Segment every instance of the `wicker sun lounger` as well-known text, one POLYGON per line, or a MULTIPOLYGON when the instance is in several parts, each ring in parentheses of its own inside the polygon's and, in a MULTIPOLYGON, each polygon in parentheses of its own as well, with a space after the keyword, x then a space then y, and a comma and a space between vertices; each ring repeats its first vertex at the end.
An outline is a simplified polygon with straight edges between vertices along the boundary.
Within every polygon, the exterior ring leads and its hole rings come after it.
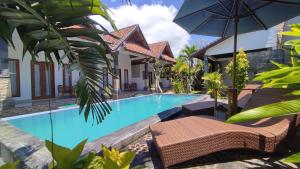
MULTIPOLYGON (((213 115, 214 113, 214 105, 215 103, 213 99, 207 99, 209 100, 205 100, 189 104, 184 105, 183 104, 182 109, 185 115, 189 116, 190 115, 213 115)), ((254 84, 248 84, 240 93, 238 96, 238 107, 240 108, 244 108, 246 104, 249 100, 256 89, 257 89, 262 85, 254 84)), ((218 105, 222 105, 224 107, 228 109, 226 104, 219 102, 218 105)))
MULTIPOLYGON (((153 137, 154 142, 159 153, 165 168, 185 161, 223 150, 234 149, 250 149, 268 152, 272 152, 276 151, 293 127, 294 128, 300 122, 300 118, 297 116, 263 119, 258 121, 240 124, 227 124, 210 116, 191 116, 174 120, 163 122, 150 126, 150 130, 153 137)), ((261 89, 255 92, 244 108, 247 109, 284 100, 294 99, 284 95, 288 92, 275 89, 261 89)))

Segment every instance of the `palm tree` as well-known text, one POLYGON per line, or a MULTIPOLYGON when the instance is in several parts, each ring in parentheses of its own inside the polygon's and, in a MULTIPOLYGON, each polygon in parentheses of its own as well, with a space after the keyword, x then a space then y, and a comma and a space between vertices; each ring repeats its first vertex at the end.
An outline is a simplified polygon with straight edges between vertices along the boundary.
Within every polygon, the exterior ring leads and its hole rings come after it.
POLYGON ((108 8, 98 0, 49 0, 45 1, 35 0, 0 0, 0 21, 1 25, 0 30, 0 36, 7 44, 14 45, 12 34, 16 29, 23 43, 23 56, 27 51, 31 54, 33 61, 41 54, 45 57, 45 61, 52 64, 55 60, 60 66, 64 58, 68 59, 72 69, 77 69, 80 73, 80 77, 77 86, 77 95, 80 99, 80 113, 84 113, 85 120, 87 120, 91 111, 93 119, 99 123, 104 120, 106 114, 110 112, 111 108, 106 102, 104 97, 99 93, 99 89, 103 90, 100 84, 103 80, 102 71, 99 66, 104 64, 108 67, 111 73, 111 65, 112 59, 105 56, 109 52, 107 44, 104 42, 100 35, 108 32, 104 27, 89 18, 90 15, 99 15, 109 22, 115 30, 114 24, 108 13, 108 8), (94 25, 99 27, 101 29, 95 29, 94 25))
POLYGON ((192 55, 196 52, 197 52, 198 49, 197 46, 193 45, 191 46, 185 45, 184 49, 182 51, 181 49, 180 56, 179 56, 182 60, 183 61, 188 63, 190 67, 193 67, 193 60, 192 55))
POLYGON ((208 73, 203 76, 202 78, 204 81, 204 86, 205 86, 207 90, 207 94, 211 94, 213 96, 215 104, 214 105, 214 112, 216 113, 217 108, 218 104, 217 105, 218 96, 222 95, 221 94, 221 89, 224 88, 224 85, 222 81, 222 74, 221 74, 217 72, 211 72, 213 73, 208 73))
MULTIPOLYGON (((194 66, 192 55, 193 54, 199 49, 194 45, 190 46, 186 45, 185 46, 183 50, 181 50, 180 55, 179 57, 181 61, 188 63, 189 68, 188 69, 189 72, 194 66)), ((192 80, 191 78, 193 77, 188 77, 187 80, 187 89, 188 93, 191 92, 192 88, 192 80)))

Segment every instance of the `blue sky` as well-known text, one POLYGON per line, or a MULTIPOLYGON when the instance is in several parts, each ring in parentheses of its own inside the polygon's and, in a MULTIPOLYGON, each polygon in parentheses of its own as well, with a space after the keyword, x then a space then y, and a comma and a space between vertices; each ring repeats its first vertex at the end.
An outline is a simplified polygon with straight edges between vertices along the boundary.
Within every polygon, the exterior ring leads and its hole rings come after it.
MULTIPOLYGON (((122 0, 103 0, 102 2, 108 6, 113 12, 113 18, 116 22, 117 27, 120 28, 132 25, 133 24, 139 24, 148 42, 153 43, 153 42, 166 40, 170 42, 173 51, 175 55, 178 55, 180 50, 186 44, 195 44, 199 46, 204 46, 217 38, 204 36, 194 35, 190 35, 172 21, 184 0, 132 0, 133 5, 131 6, 126 5, 122 0), (151 18, 153 14, 153 19, 151 18)), ((94 20, 96 20, 99 22, 103 21, 98 18, 94 20)))

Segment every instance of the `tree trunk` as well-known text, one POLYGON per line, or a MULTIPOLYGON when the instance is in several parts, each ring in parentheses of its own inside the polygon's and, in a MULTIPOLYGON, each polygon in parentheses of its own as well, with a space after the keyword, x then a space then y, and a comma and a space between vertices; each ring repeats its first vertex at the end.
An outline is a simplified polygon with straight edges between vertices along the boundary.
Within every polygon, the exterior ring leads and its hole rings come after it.
POLYGON ((159 81, 160 83, 160 76, 156 75, 156 80, 155 78, 156 82, 156 91, 159 93, 163 93, 162 89, 161 89, 160 85, 159 81))
POLYGON ((217 90, 214 90, 214 103, 215 101, 214 108, 214 115, 216 115, 217 111, 218 102, 217 101, 218 97, 217 92, 217 90))

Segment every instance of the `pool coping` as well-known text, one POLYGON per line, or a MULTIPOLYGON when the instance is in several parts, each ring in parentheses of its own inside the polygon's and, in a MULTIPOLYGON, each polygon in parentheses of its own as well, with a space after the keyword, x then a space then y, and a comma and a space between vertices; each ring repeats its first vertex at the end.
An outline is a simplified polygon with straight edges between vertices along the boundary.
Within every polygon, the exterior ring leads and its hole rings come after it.
MULTIPOLYGON (((6 121, 10 117, 6 118, 0 119, 0 156, 4 161, 11 162, 17 160, 17 159, 22 160, 22 164, 27 167, 31 168, 40 169, 46 169, 51 160, 51 155, 46 148, 45 143, 32 135, 26 133, 22 131, 16 127, 6 121)), ((103 144, 110 147, 120 148, 119 149, 124 147, 136 140, 148 132, 149 132, 149 125, 151 125, 161 121, 179 113, 182 109, 181 105, 159 113, 148 118, 140 121, 100 138, 86 144, 83 151, 82 155, 84 155, 91 151, 96 152, 100 152, 102 143, 103 144)), ((200 99, 205 99, 205 95, 196 95, 200 97, 184 104, 189 104, 196 101, 200 99)), ((33 113, 27 115, 36 115, 49 113, 49 111, 45 111, 47 112, 33 113)), ((76 108, 77 106, 65 108, 64 109, 76 108)), ((184 95, 192 96, 188 94, 181 94, 184 95)), ((62 109, 58 109, 51 112, 57 111, 62 109)), ((143 96, 136 96, 139 97, 145 97, 143 96)), ((119 101, 118 99, 113 101, 119 101)), ((23 115, 19 116, 27 117, 23 115)), ((124 98, 127 99, 132 99, 130 98, 124 98)))

